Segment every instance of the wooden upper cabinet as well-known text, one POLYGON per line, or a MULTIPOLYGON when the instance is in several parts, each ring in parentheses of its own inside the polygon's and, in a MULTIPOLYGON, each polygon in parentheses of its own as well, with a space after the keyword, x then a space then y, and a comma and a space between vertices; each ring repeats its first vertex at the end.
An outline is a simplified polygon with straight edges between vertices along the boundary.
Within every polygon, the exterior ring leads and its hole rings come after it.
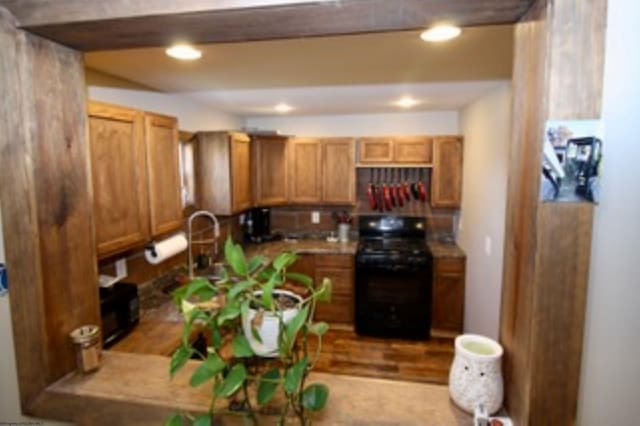
POLYGON ((148 180, 151 235, 156 236, 180 228, 183 222, 183 217, 181 197, 181 184, 179 160, 179 143, 177 118, 149 113, 145 113, 145 135, 147 174, 148 180))
POLYGON ((355 143, 353 139, 349 138, 328 138, 322 140, 323 150, 322 173, 322 202, 330 204, 355 204, 355 143))
POLYGON ((322 199, 321 179, 322 169, 322 145, 319 139, 309 138, 294 138, 289 141, 288 169, 289 193, 289 200, 291 203, 308 204, 320 203, 322 199))
POLYGON ((97 248, 98 256, 103 257, 145 242, 149 236, 148 198, 144 136, 144 120, 141 112, 133 110, 95 102, 90 102, 88 106, 88 120, 94 201, 93 206, 97 248))
POLYGON ((287 175, 287 144, 288 138, 281 136, 253 136, 251 141, 253 154, 254 186, 254 205, 263 206, 269 206, 285 204, 288 200, 287 175))
POLYGON ((246 134, 234 133, 231 136, 231 164, 232 178, 231 182, 232 188, 232 212, 238 212, 251 208, 253 204, 252 194, 251 151, 251 145, 249 137, 246 134))
POLYGON ((430 164, 432 161, 432 138, 424 136, 396 136, 392 137, 367 137, 359 139, 359 162, 362 164, 381 164, 394 163, 417 164, 430 164))
POLYGON ((217 215, 231 215, 250 208, 252 204, 251 142, 247 135, 240 133, 218 132, 200 132, 196 134, 197 142, 196 169, 196 184, 197 204, 203 209, 208 210, 217 215))
POLYGON ((426 163, 428 164, 432 162, 432 138, 421 136, 407 136, 394 138, 394 154, 393 161, 399 163, 426 163))
POLYGON ((359 163, 389 163, 393 161, 394 153, 393 142, 392 138, 380 138, 377 137, 373 138, 359 138, 359 150, 360 154, 359 163))
POLYGON ((431 182, 431 206, 437 208, 455 208, 460 207, 461 201, 462 187, 463 143, 462 138, 457 136, 442 136, 433 138, 433 166, 431 182))

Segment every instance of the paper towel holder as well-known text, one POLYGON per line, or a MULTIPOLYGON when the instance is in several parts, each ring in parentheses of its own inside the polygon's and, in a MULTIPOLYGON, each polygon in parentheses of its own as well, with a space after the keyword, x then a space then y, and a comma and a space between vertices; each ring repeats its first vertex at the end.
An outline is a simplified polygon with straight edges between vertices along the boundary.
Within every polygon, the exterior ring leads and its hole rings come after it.
POLYGON ((190 279, 194 279, 193 268, 193 261, 192 246, 195 245, 212 244, 214 247, 214 258, 216 258, 218 253, 218 243, 217 241, 220 235, 219 222, 214 214, 205 210, 201 210, 195 212, 189 216, 187 223, 188 231, 188 270, 190 279), (194 219, 200 217, 208 217, 214 224, 214 234, 212 239, 206 240, 207 239, 193 241, 192 224, 194 219))

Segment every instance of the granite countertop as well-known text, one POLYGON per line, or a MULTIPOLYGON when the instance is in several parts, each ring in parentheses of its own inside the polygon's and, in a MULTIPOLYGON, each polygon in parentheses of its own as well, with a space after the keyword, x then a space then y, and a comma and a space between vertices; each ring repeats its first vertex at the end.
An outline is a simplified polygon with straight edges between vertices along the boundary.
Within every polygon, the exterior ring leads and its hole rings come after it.
POLYGON ((271 259, 281 252, 288 251, 300 254, 342 254, 355 255, 358 245, 357 240, 351 240, 346 243, 334 242, 336 243, 329 242, 323 239, 301 239, 297 240, 284 240, 269 242, 258 244, 249 244, 244 246, 245 253, 248 258, 258 255, 262 255, 271 259))
POLYGON ((451 240, 450 241, 444 240, 428 240, 427 245, 434 258, 462 258, 466 256, 463 250, 457 245, 455 241, 451 240))

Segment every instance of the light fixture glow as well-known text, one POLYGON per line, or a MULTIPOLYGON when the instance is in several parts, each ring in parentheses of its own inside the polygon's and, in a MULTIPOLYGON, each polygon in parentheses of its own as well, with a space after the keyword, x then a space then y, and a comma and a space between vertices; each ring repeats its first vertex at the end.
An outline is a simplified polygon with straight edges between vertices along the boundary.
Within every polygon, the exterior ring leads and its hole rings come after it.
POLYGON ((178 44, 170 47, 165 50, 166 54, 171 57, 176 59, 183 60, 196 60, 202 58, 202 52, 192 46, 185 44, 178 44))
POLYGON ((275 110, 280 113, 286 113, 291 111, 292 109, 293 111, 293 107, 285 103, 280 103, 275 106, 275 110))
POLYGON ((410 96, 404 96, 398 100, 394 102, 395 105, 404 108, 411 108, 416 105, 422 102, 419 102, 421 101, 415 99, 410 96))
POLYGON ((430 42, 441 42, 450 40, 459 36, 461 32, 461 28, 451 25, 438 25, 428 29, 424 31, 420 34, 420 38, 425 41, 430 42))

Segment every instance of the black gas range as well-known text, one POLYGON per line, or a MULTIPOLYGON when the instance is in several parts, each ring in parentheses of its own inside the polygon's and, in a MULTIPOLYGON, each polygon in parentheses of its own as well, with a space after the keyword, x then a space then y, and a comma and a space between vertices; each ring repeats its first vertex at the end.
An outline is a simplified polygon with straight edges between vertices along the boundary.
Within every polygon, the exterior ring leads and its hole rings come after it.
POLYGON ((396 216, 360 216, 359 221, 360 238, 356 258, 356 284, 355 323, 357 332, 364 335, 420 339, 428 339, 431 320, 432 258, 426 246, 426 222, 423 218, 396 216))

